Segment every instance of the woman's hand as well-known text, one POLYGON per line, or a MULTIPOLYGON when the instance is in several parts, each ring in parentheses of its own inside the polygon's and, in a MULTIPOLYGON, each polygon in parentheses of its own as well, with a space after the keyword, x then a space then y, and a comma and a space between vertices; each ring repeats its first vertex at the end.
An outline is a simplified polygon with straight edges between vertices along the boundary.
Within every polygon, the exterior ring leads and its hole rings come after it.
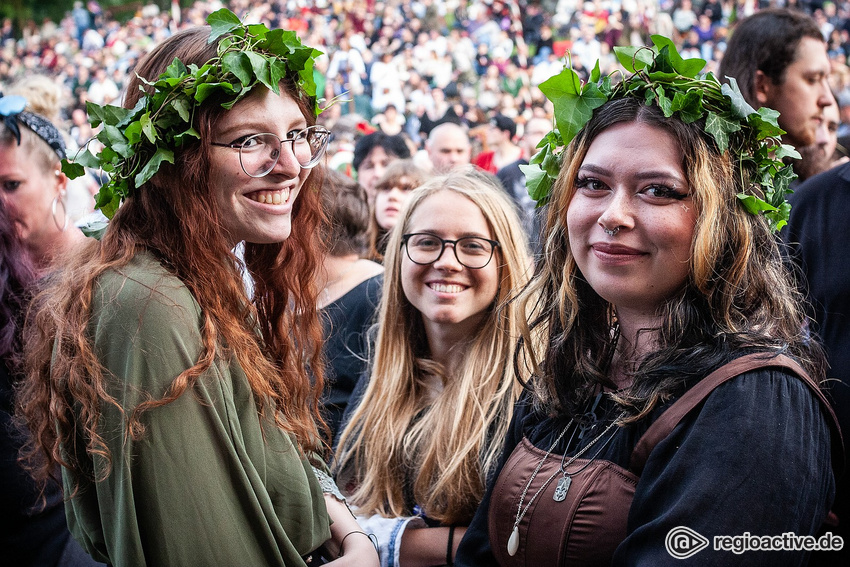
POLYGON ((346 505, 327 493, 325 499, 328 513, 332 521, 331 530, 332 537, 324 546, 331 557, 338 557, 326 564, 338 567, 378 567, 380 563, 377 551, 370 538, 361 528, 346 505))

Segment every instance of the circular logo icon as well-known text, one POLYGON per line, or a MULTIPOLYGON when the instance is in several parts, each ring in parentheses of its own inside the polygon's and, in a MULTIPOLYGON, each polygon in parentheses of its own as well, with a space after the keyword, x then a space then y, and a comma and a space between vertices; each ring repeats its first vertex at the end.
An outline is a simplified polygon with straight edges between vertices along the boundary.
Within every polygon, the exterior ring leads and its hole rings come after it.
POLYGON ((666 549, 671 556, 677 559, 685 559, 691 557, 709 545, 709 540, 697 532, 685 526, 679 526, 670 530, 665 539, 665 545, 666 549))

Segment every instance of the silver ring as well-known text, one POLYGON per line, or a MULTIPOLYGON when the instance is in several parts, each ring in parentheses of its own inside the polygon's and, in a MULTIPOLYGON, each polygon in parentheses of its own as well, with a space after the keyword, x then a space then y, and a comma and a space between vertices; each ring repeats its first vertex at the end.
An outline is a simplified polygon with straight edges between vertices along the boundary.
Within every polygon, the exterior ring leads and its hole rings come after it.
POLYGON ((620 228, 621 227, 617 227, 613 229, 609 229, 603 226, 603 231, 609 236, 614 236, 619 232, 620 228))

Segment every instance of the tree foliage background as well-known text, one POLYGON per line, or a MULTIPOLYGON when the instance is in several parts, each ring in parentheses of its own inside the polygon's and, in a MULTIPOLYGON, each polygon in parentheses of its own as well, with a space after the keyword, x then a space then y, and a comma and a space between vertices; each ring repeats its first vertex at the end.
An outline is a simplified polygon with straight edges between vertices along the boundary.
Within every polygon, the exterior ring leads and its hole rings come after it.
MULTIPOLYGON (((45 17, 58 22, 73 8, 74 0, 3 0, 0 4, 0 18, 13 18, 18 35, 28 20, 33 20, 40 24, 45 17)), ((136 9, 147 4, 156 4, 162 9, 167 9, 170 5, 170 0, 97 0, 104 11, 111 11, 119 21, 131 17, 136 9)), ((184 0, 180 0, 181 5, 185 4, 184 0)), ((88 0, 82 0, 85 6, 88 0)))

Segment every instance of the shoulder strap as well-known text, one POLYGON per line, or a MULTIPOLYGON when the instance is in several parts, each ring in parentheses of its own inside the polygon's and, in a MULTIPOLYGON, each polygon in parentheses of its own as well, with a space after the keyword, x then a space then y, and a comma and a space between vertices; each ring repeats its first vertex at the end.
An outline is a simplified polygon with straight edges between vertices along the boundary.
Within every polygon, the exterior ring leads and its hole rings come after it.
POLYGON ((843 443, 837 419, 829 403, 820 388, 801 366, 786 355, 774 355, 767 353, 756 353, 740 357, 722 366, 707 376, 675 402, 653 423, 639 440, 631 455, 630 470, 637 475, 641 474, 651 452, 660 441, 667 437, 686 415, 705 400, 715 388, 741 374, 758 368, 773 367, 786 368, 797 374, 817 397, 828 416, 828 421, 834 436, 832 444, 833 456, 833 469, 837 478, 844 469, 843 443))

